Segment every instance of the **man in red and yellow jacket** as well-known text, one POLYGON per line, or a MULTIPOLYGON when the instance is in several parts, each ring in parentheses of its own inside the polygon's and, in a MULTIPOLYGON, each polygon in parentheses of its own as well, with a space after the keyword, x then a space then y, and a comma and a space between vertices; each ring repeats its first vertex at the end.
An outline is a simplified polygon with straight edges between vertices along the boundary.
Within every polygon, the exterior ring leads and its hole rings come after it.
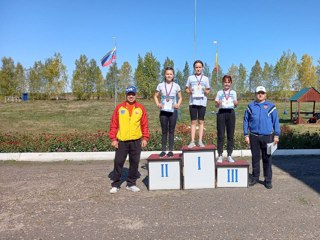
POLYGON ((110 193, 117 193, 120 189, 121 179, 121 175, 124 164, 128 154, 129 154, 129 170, 126 189, 135 192, 141 191, 136 185, 136 181, 138 177, 138 169, 141 151, 141 147, 145 147, 147 145, 147 141, 149 137, 148 122, 147 114, 144 106, 136 101, 136 89, 134 86, 126 87, 126 101, 117 105, 113 113, 110 126, 109 136, 112 142, 112 146, 116 148, 114 164, 114 176, 110 193))

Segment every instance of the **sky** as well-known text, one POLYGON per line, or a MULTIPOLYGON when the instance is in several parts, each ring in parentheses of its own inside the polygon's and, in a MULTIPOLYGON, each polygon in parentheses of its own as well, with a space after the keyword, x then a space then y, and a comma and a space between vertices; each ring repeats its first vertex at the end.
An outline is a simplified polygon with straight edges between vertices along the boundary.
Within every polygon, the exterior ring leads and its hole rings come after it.
MULTIPOLYGON (((194 59, 199 59, 208 64, 211 71, 214 66, 215 54, 218 49, 219 56, 219 64, 225 73, 232 64, 239 66, 241 62, 249 72, 258 59, 263 68, 264 63, 275 65, 283 53, 289 50, 295 53, 299 61, 304 53, 313 57, 315 66, 320 58, 320 18, 319 14, 320 0, 175 0, 89 0, 66 1, 62 0, 31 0, 27 1, 19 0, 0 0, 0 57, 12 57, 16 65, 19 61, 25 68, 32 67, 35 61, 43 61, 52 57, 59 52, 62 56, 63 62, 67 67, 68 75, 70 80, 75 67, 75 62, 83 53, 90 59, 95 59, 99 65, 102 57, 116 45, 117 49, 117 63, 120 68, 123 62, 129 62, 134 71, 137 65, 138 54, 143 57, 150 51, 162 66, 167 56, 174 61, 175 69, 183 70, 186 61, 192 66, 194 59)), ((109 67, 101 68, 104 77, 109 67)))

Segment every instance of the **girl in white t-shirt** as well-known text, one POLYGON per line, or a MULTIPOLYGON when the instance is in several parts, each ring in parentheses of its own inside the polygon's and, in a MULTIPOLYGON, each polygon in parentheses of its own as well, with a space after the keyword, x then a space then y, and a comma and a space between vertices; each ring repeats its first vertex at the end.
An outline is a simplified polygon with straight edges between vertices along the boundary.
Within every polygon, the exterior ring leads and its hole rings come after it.
POLYGON ((230 75, 225 75, 222 79, 223 89, 217 92, 215 100, 216 105, 219 109, 217 116, 217 135, 218 139, 217 142, 218 154, 218 158, 217 162, 222 162, 223 160, 222 156, 225 134, 225 129, 227 133, 227 144, 228 162, 234 162, 231 156, 233 151, 234 143, 235 121, 235 113, 234 109, 238 104, 236 91, 231 90, 232 79, 230 75))
POLYGON ((186 92, 190 95, 189 102, 189 109, 191 121, 191 141, 187 148, 192 148, 196 146, 195 140, 196 130, 196 126, 198 122, 199 128, 199 147, 205 147, 203 142, 204 128, 204 121, 207 103, 207 96, 210 92, 210 86, 208 77, 204 76, 202 70, 203 72, 203 62, 200 60, 196 60, 193 65, 194 69, 194 74, 188 77, 186 85, 186 92))
POLYGON ((169 136, 169 151, 167 154, 168 157, 173 157, 174 134, 177 118, 177 110, 180 106, 182 102, 182 98, 181 89, 179 85, 173 81, 174 79, 174 69, 171 67, 165 67, 165 81, 157 85, 156 91, 154 95, 154 100, 158 108, 160 108, 160 121, 162 132, 162 150, 159 156, 163 158, 166 154, 166 149, 168 134, 169 136), (160 96, 160 101, 158 100, 160 96))

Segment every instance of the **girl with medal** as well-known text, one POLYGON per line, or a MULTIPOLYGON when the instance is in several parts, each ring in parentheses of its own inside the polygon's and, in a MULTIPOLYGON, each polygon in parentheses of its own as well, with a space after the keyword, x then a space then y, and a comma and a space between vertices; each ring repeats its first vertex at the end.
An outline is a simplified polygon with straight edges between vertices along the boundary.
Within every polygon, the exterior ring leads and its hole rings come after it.
POLYGON ((171 67, 166 67, 164 73, 165 77, 165 81, 157 85, 156 91, 154 95, 154 100, 157 106, 160 110, 160 123, 162 131, 162 150, 159 156, 164 158, 167 154, 167 157, 173 157, 174 134, 177 118, 177 111, 180 107, 182 102, 182 98, 181 89, 179 85, 173 81, 174 79, 174 69, 171 67), (169 151, 166 155, 166 148, 168 136, 169 134, 169 151), (159 97, 160 96, 161 100, 159 103, 159 97))
POLYGON ((204 76, 202 72, 203 68, 203 62, 199 60, 196 60, 193 65, 194 69, 194 75, 189 76, 186 85, 186 92, 190 95, 189 102, 189 109, 191 121, 191 141, 187 148, 192 148, 196 146, 195 142, 196 126, 198 122, 199 128, 199 147, 205 147, 205 146, 202 140, 204 131, 204 119, 206 110, 207 102, 207 96, 210 92, 210 88, 209 81, 208 77, 204 76))
POLYGON ((234 143, 235 119, 235 113, 234 109, 238 104, 236 91, 231 90, 232 79, 230 75, 225 75, 222 79, 223 89, 217 92, 217 95, 215 99, 215 104, 219 109, 217 116, 217 138, 218 158, 217 162, 221 163, 223 160, 222 156, 225 134, 225 128, 227 133, 227 146, 228 162, 235 162, 231 156, 233 151, 234 143))

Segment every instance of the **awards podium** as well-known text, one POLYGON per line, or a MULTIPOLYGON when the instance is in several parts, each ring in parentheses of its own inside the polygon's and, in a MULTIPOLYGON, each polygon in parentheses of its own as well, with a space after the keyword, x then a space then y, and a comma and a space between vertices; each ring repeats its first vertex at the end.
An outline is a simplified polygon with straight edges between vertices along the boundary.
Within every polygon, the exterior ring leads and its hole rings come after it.
POLYGON ((160 158, 158 154, 153 154, 147 157, 149 181, 149 190, 189 189, 215 188, 232 187, 248 187, 248 179, 249 163, 244 160, 237 160, 233 163, 226 161, 219 163, 216 162, 216 149, 215 145, 207 145, 204 147, 197 147, 189 148, 185 145, 182 149, 182 154, 176 154, 172 157, 164 157, 160 158))
POLYGON ((248 161, 242 160, 238 160, 233 163, 231 163, 227 161, 223 161, 222 163, 218 163, 216 164, 217 172, 217 187, 248 187, 248 177, 249 163, 246 162, 248 161))
POLYGON ((181 189, 181 154, 176 154, 172 157, 164 157, 160 158, 158 154, 151 154, 147 159, 148 166, 149 184, 149 190, 181 189))
POLYGON ((182 153, 183 181, 183 189, 188 189, 211 188, 215 188, 215 153, 216 147, 213 145, 207 145, 204 147, 197 147, 189 148, 185 145, 182 149, 182 153))

